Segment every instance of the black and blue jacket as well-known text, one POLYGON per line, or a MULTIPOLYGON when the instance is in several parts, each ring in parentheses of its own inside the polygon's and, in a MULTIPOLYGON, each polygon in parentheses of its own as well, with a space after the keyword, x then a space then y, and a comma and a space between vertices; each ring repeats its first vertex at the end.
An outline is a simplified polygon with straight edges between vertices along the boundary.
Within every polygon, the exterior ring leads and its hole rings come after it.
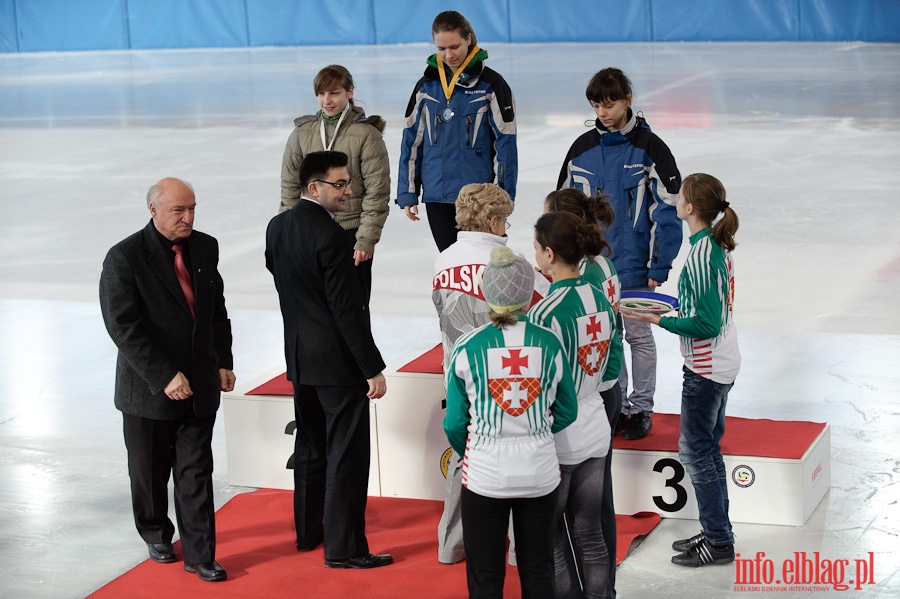
POLYGON ((676 214, 675 204, 681 183, 681 176, 671 152, 665 143, 653 133, 643 117, 634 115, 629 108, 627 124, 621 130, 609 131, 596 119, 595 127, 575 140, 566 157, 559 176, 558 188, 579 188, 589 196, 605 192, 615 212, 615 221, 605 235, 613 250, 610 256, 618 273, 623 289, 646 288, 650 279, 662 283, 666 280, 682 242, 682 225, 676 214))
POLYGON ((406 122, 402 137, 398 181, 397 204, 402 207, 417 205, 420 194, 423 202, 454 203, 461 187, 470 183, 495 183, 515 198, 518 165, 516 139, 515 100, 511 90, 501 75, 484 65, 487 53, 481 49, 458 80, 448 103, 454 115, 448 120, 442 115, 448 104, 442 88, 434 54, 428 60, 428 66, 412 92, 406 112, 406 122))

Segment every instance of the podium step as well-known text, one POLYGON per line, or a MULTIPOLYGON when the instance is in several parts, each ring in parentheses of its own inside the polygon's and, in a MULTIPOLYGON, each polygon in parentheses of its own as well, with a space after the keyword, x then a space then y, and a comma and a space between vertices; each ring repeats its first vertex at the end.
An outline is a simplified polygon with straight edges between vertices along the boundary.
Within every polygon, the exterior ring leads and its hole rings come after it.
MULTIPOLYGON (((826 424, 801 421, 779 421, 728 417, 722 445, 727 472, 731 519, 735 522, 803 526, 830 487, 830 427, 826 424)), ((371 435, 372 453, 369 494, 375 496, 442 500, 450 448, 442 428, 444 397, 442 375, 432 372, 401 371, 386 374, 389 394, 371 402, 371 435)), ((241 486, 293 489, 293 478, 289 463, 293 450, 294 419, 292 386, 283 376, 270 374, 247 386, 246 392, 223 395, 229 484, 241 486)), ((644 511, 658 512, 662 517, 697 519, 697 511, 693 488, 677 454, 679 415, 655 413, 653 429, 646 438, 636 441, 613 438, 613 485, 617 512, 626 514, 644 511)))

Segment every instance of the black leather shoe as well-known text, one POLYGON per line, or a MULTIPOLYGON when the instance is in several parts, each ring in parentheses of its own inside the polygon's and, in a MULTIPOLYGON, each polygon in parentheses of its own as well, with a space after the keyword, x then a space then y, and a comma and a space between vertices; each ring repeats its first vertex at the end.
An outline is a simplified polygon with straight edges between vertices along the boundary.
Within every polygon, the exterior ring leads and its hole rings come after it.
POLYGON ((637 412, 630 417, 626 423, 623 435, 623 439, 628 440, 638 440, 646 437, 652 428, 652 413, 648 412, 637 412))
POLYGON ((343 569, 349 568, 358 569, 367 569, 380 567, 388 565, 392 563, 394 558, 389 554, 374 554, 370 553, 362 556, 345 560, 325 560, 325 567, 343 569))
POLYGON ((196 573, 201 580, 212 582, 224 581, 227 577, 226 570, 220 566, 216 561, 198 564, 190 564, 185 561, 184 568, 187 572, 196 573))
POLYGON ((153 560, 159 563, 171 563, 177 561, 177 556, 173 546, 171 543, 163 543, 151 544, 147 543, 149 557, 153 560))
POLYGON ((703 532, 702 532, 689 538, 675 541, 672 545, 672 550, 679 552, 684 552, 688 551, 696 546, 705 538, 703 532))

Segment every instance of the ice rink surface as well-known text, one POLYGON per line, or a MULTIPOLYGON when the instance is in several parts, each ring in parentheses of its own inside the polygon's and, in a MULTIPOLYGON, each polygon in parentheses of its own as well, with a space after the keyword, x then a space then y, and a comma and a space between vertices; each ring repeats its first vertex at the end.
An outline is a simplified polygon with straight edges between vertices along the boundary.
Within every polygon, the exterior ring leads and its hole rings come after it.
MULTIPOLYGON (((96 298, 101 263, 108 247, 147 224, 146 188, 164 176, 192 181, 198 196, 196 228, 219 238, 226 297, 235 333, 235 368, 239 384, 283 363, 280 316, 274 287, 263 260, 265 226, 279 204, 281 156, 295 116, 315 112, 312 77, 324 64, 341 63, 355 75, 357 103, 388 121, 385 136, 395 175, 405 107, 431 46, 411 45, 23 54, 0 54, 0 434, 0 596, 18 599, 83 597, 147 557, 132 521, 120 415, 111 404, 116 352, 103 327, 96 298)), ((531 256, 531 229, 546 193, 553 189, 566 150, 593 116, 583 90, 592 73, 605 66, 619 66, 634 81, 634 106, 671 148, 683 175, 703 171, 721 178, 741 222, 736 253, 736 315, 744 363, 729 401, 729 414, 746 417, 826 421, 832 426, 832 488, 804 528, 736 524, 737 552, 785 558, 800 550, 852 561, 873 552, 876 584, 848 594, 863 597, 900 596, 900 507, 900 315, 900 238, 897 207, 900 176, 900 45, 852 43, 625 43, 617 44, 486 44, 490 66, 505 76, 517 98, 520 173, 509 246, 531 256)), ((394 206, 375 254, 372 310, 375 335, 391 369, 440 341, 429 284, 436 253, 426 221, 412 223, 394 206)), ((698 532, 696 521, 665 520, 618 569, 619 597, 722 597, 735 592, 733 567, 686 570, 669 564, 671 541, 698 532)), ((656 410, 678 412, 681 380, 677 338, 657 329, 660 358, 656 410)), ((217 505, 248 489, 228 486, 221 418, 215 436, 217 505)), ((688 239, 663 291, 673 294, 688 239)))

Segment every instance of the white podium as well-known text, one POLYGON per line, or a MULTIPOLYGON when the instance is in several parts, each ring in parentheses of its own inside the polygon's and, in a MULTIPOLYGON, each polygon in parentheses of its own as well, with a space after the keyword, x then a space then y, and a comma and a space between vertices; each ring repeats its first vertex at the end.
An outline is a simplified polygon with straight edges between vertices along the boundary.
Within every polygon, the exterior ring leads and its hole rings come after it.
MULTIPOLYGON (((442 426, 444 393, 442 375, 411 372, 386 373, 388 395, 371 403, 372 455, 369 488, 369 495, 422 499, 442 500, 449 448, 442 426)), ((792 459, 743 455, 725 455, 731 519, 736 522, 803 526, 830 487, 830 428, 825 424, 799 458, 792 459)), ((287 466, 293 451, 293 401, 292 396, 227 394, 223 397, 229 482, 234 485, 287 489, 293 489, 292 471, 287 466)), ((617 513, 658 512, 662 517, 697 519, 697 510, 693 489, 675 450, 663 451, 614 448, 613 483, 617 513)), ((270 374, 245 388, 249 390, 272 378, 270 374)))
MULTIPOLYGON (((289 465, 294 450, 295 418, 292 395, 253 395, 243 394, 276 377, 279 371, 262 376, 243 387, 240 393, 223 394, 222 400, 224 416, 229 485, 293 490, 293 471, 289 465)), ((378 454, 376 412, 374 405, 370 405, 371 459, 368 494, 378 497, 381 493, 378 472, 378 454)))

